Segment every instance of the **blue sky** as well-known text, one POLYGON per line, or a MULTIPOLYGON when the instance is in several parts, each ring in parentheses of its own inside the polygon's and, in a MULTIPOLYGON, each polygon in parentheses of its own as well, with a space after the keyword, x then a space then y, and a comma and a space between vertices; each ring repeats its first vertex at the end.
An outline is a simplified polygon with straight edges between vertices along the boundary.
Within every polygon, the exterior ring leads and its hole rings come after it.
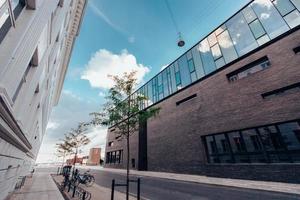
MULTIPOLYGON (((75 44, 59 104, 54 109, 48 125, 47 134, 44 138, 38 159, 41 163, 53 159, 49 157, 53 152, 53 146, 58 139, 78 122, 88 120, 88 113, 96 110, 104 101, 104 93, 111 83, 106 79, 107 74, 113 74, 134 69, 138 71, 140 84, 147 81, 160 71, 163 66, 169 64, 199 41, 246 4, 250 0, 168 0, 176 21, 186 43, 183 48, 177 48, 177 34, 166 5, 165 0, 89 0, 80 32, 75 44)), ((91 130, 90 135, 94 140, 84 151, 93 146, 104 147, 106 134, 105 128, 91 130)))

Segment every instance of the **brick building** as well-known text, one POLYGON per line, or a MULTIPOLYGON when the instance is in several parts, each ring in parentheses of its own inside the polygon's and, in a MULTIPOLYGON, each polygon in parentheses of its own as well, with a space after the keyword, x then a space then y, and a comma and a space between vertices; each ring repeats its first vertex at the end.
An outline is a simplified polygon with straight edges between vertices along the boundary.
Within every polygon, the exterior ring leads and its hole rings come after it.
MULTIPOLYGON (((131 148, 130 152, 131 160, 131 169, 199 174, 222 177, 280 181, 299 183, 300 175, 300 74, 299 66, 300 62, 300 0, 253 0, 212 32, 135 92, 132 96, 141 95, 147 96, 148 100, 143 103, 140 109, 147 109, 153 106, 161 107, 159 115, 140 125, 139 131, 130 138, 131 148)), ((126 168, 126 141, 115 137, 116 128, 112 127, 108 130, 105 167, 126 168)))
POLYGON ((91 148, 89 154, 89 158, 87 164, 90 165, 98 165, 100 164, 101 154, 101 148, 91 148))

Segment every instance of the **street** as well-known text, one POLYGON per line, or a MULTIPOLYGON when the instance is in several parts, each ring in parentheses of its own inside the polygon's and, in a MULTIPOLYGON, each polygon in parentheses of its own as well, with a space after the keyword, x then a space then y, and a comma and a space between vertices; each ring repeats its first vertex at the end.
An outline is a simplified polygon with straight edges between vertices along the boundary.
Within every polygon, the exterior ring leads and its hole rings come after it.
MULTIPOLYGON (((256 199, 263 200, 293 200, 300 199, 300 195, 296 195, 279 193, 262 191, 245 189, 229 187, 225 187, 201 184, 184 182, 175 181, 166 179, 162 179, 149 177, 141 177, 141 193, 142 199, 161 200, 227 200, 227 199, 234 200, 252 200, 256 199)), ((98 170, 89 170, 95 176, 96 184, 101 186, 110 188, 112 179, 116 179, 116 183, 125 183, 125 174, 121 174, 98 170)), ((136 194, 136 184, 131 182, 130 186, 130 190, 131 194, 136 194)), ((125 192, 125 187, 117 187, 116 190, 123 192, 125 192)), ((138 177, 132 176, 133 180, 138 177)), ((84 172, 83 168, 80 172, 84 172)))

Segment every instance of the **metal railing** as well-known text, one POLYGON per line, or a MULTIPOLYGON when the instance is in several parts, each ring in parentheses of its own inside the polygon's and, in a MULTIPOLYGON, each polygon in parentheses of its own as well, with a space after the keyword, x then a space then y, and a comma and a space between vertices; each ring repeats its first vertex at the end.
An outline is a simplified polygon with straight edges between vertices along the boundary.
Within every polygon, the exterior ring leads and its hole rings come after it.
MULTIPOLYGON (((114 200, 114 193, 115 187, 125 187, 128 185, 125 183, 117 183, 116 184, 115 179, 112 180, 111 193, 111 200, 114 200)), ((129 182, 133 182, 137 183, 137 200, 140 200, 140 178, 135 179, 137 180, 129 180, 129 182)))
POLYGON ((91 198, 91 193, 78 186, 76 186, 73 182, 69 180, 65 180, 62 184, 62 190, 65 190, 65 188, 68 193, 71 193, 71 197, 74 198, 75 196, 79 198, 81 200, 90 200, 91 198))

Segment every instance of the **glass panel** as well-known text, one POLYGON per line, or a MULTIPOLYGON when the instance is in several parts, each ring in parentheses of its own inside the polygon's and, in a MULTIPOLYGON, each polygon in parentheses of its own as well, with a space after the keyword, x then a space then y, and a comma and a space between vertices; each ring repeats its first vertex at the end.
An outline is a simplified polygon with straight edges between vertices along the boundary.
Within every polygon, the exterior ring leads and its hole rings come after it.
POLYGON ((284 18, 290 27, 291 28, 293 28, 299 25, 300 23, 300 15, 299 11, 295 10, 294 11, 285 16, 284 18))
POLYGON ((215 60, 216 60, 222 56, 222 54, 218 44, 217 44, 212 47, 211 48, 212 54, 215 60))
POLYGON ((263 150, 263 146, 257 133, 255 129, 251 129, 243 131, 242 130, 243 137, 246 147, 247 150, 250 155, 249 156, 252 163, 256 163, 265 162, 267 161, 264 154, 263 150))
POLYGON ((152 86, 152 80, 147 83, 148 89, 148 104, 149 106, 152 105, 154 101, 152 91, 153 93, 152 86))
POLYGON ((218 28, 215 32, 216 35, 218 35, 222 33, 222 32, 226 30, 226 25, 224 24, 218 28))
POLYGON ((300 1, 298 0, 291 0, 291 2, 295 5, 298 10, 300 10, 300 1))
POLYGON ((200 42, 199 49, 200 53, 203 63, 205 74, 209 74, 210 73, 216 69, 212 54, 210 50, 210 48, 207 39, 205 39, 200 42))
POLYGON ((189 70, 186 56, 184 55, 180 57, 178 61, 179 67, 180 68, 181 82, 182 87, 184 87, 190 84, 191 83, 191 79, 189 70))
POLYGON ((295 8, 292 3, 288 0, 277 0, 273 1, 274 4, 279 11, 282 16, 283 16, 295 9, 295 8))
POLYGON ((195 71, 195 67, 194 64, 193 59, 189 59, 191 60, 188 60, 188 64, 189 70, 190 72, 194 72, 195 71))
POLYGON ((204 71, 201 59, 199 50, 199 46, 198 45, 196 46, 192 49, 192 54, 194 62, 196 73, 199 78, 203 77, 205 75, 204 72, 204 71))
POLYGON ((233 41, 233 43, 237 51, 237 53, 241 56, 249 52, 259 46, 258 45, 255 39, 252 34, 250 29, 242 14, 240 13, 239 13, 236 15, 228 21, 226 25, 231 36, 233 41))
POLYGON ((278 126, 282 136, 283 140, 286 145, 289 151, 290 150, 300 150, 300 128, 299 123, 295 122, 290 122, 292 123, 288 123, 282 124, 278 126))
POLYGON ((249 23, 256 19, 257 17, 256 15, 250 6, 249 6, 245 8, 244 8, 242 12, 243 13, 245 18, 248 23, 249 23))
POLYGON ((216 144, 213 138, 213 136, 206 136, 206 142, 208 150, 209 157, 210 161, 210 163, 218 163, 220 162, 218 158, 218 156, 214 156, 214 154, 217 154, 217 149, 216 144))
POLYGON ((181 80, 179 71, 175 73, 176 85, 180 85, 181 84, 181 80))
POLYGON ((163 91, 164 97, 168 96, 170 92, 169 91, 168 79, 167 74, 167 69, 166 69, 162 72, 163 82, 163 91))
POLYGON ((212 46, 217 43, 217 39, 215 33, 211 33, 213 34, 209 35, 207 39, 208 39, 210 46, 212 46))
POLYGON ((174 65, 171 65, 170 67, 171 79, 172 83, 171 81, 172 89, 173 92, 177 91, 177 87, 176 80, 175 72, 174 65))
POLYGON ((232 61, 238 57, 236 52, 233 46, 232 40, 231 39, 227 30, 218 36, 218 41, 222 51, 224 59, 225 59, 226 63, 228 63, 232 61))
POLYGON ((172 86, 171 74, 171 70, 170 69, 172 68, 168 67, 167 70, 167 76, 168 84, 169 94, 173 93, 172 86))
POLYGON ((272 39, 285 32, 289 30, 289 28, 282 18, 280 14, 269 0, 256 0, 251 4, 258 17, 266 31, 270 37, 272 39))
POLYGON ((265 32, 262 26, 259 21, 260 20, 256 20, 251 23, 249 25, 256 39, 257 38, 258 38, 266 34, 265 33, 265 32))
POLYGON ((231 163, 232 161, 231 155, 230 152, 230 147, 226 139, 224 134, 218 134, 220 135, 215 135, 216 144, 219 156, 219 158, 221 163, 231 163))
POLYGON ((265 35, 263 36, 258 39, 257 40, 258 44, 261 45, 265 44, 267 42, 271 40, 269 39, 268 35, 265 35))
POLYGON ((228 133, 229 140, 233 151, 234 153, 239 152, 245 152, 246 148, 245 150, 245 144, 243 143, 241 138, 239 132, 230 132, 232 133, 228 133))
POLYGON ((267 151, 281 150, 283 149, 283 145, 280 139, 280 135, 278 134, 275 126, 266 126, 268 127, 263 127, 258 129, 260 133, 262 141, 262 142, 264 146, 267 151))
POLYGON ((220 59, 219 57, 219 59, 215 61, 217 69, 218 68, 219 68, 225 65, 225 62, 222 56, 220 59))
POLYGON ((5 21, 9 18, 9 12, 7 8, 4 12, 4 15, 3 13, 1 17, 0 15, 0 28, 4 25, 5 21))
POLYGON ((195 71, 191 73, 191 81, 193 82, 197 80, 197 76, 195 71))

